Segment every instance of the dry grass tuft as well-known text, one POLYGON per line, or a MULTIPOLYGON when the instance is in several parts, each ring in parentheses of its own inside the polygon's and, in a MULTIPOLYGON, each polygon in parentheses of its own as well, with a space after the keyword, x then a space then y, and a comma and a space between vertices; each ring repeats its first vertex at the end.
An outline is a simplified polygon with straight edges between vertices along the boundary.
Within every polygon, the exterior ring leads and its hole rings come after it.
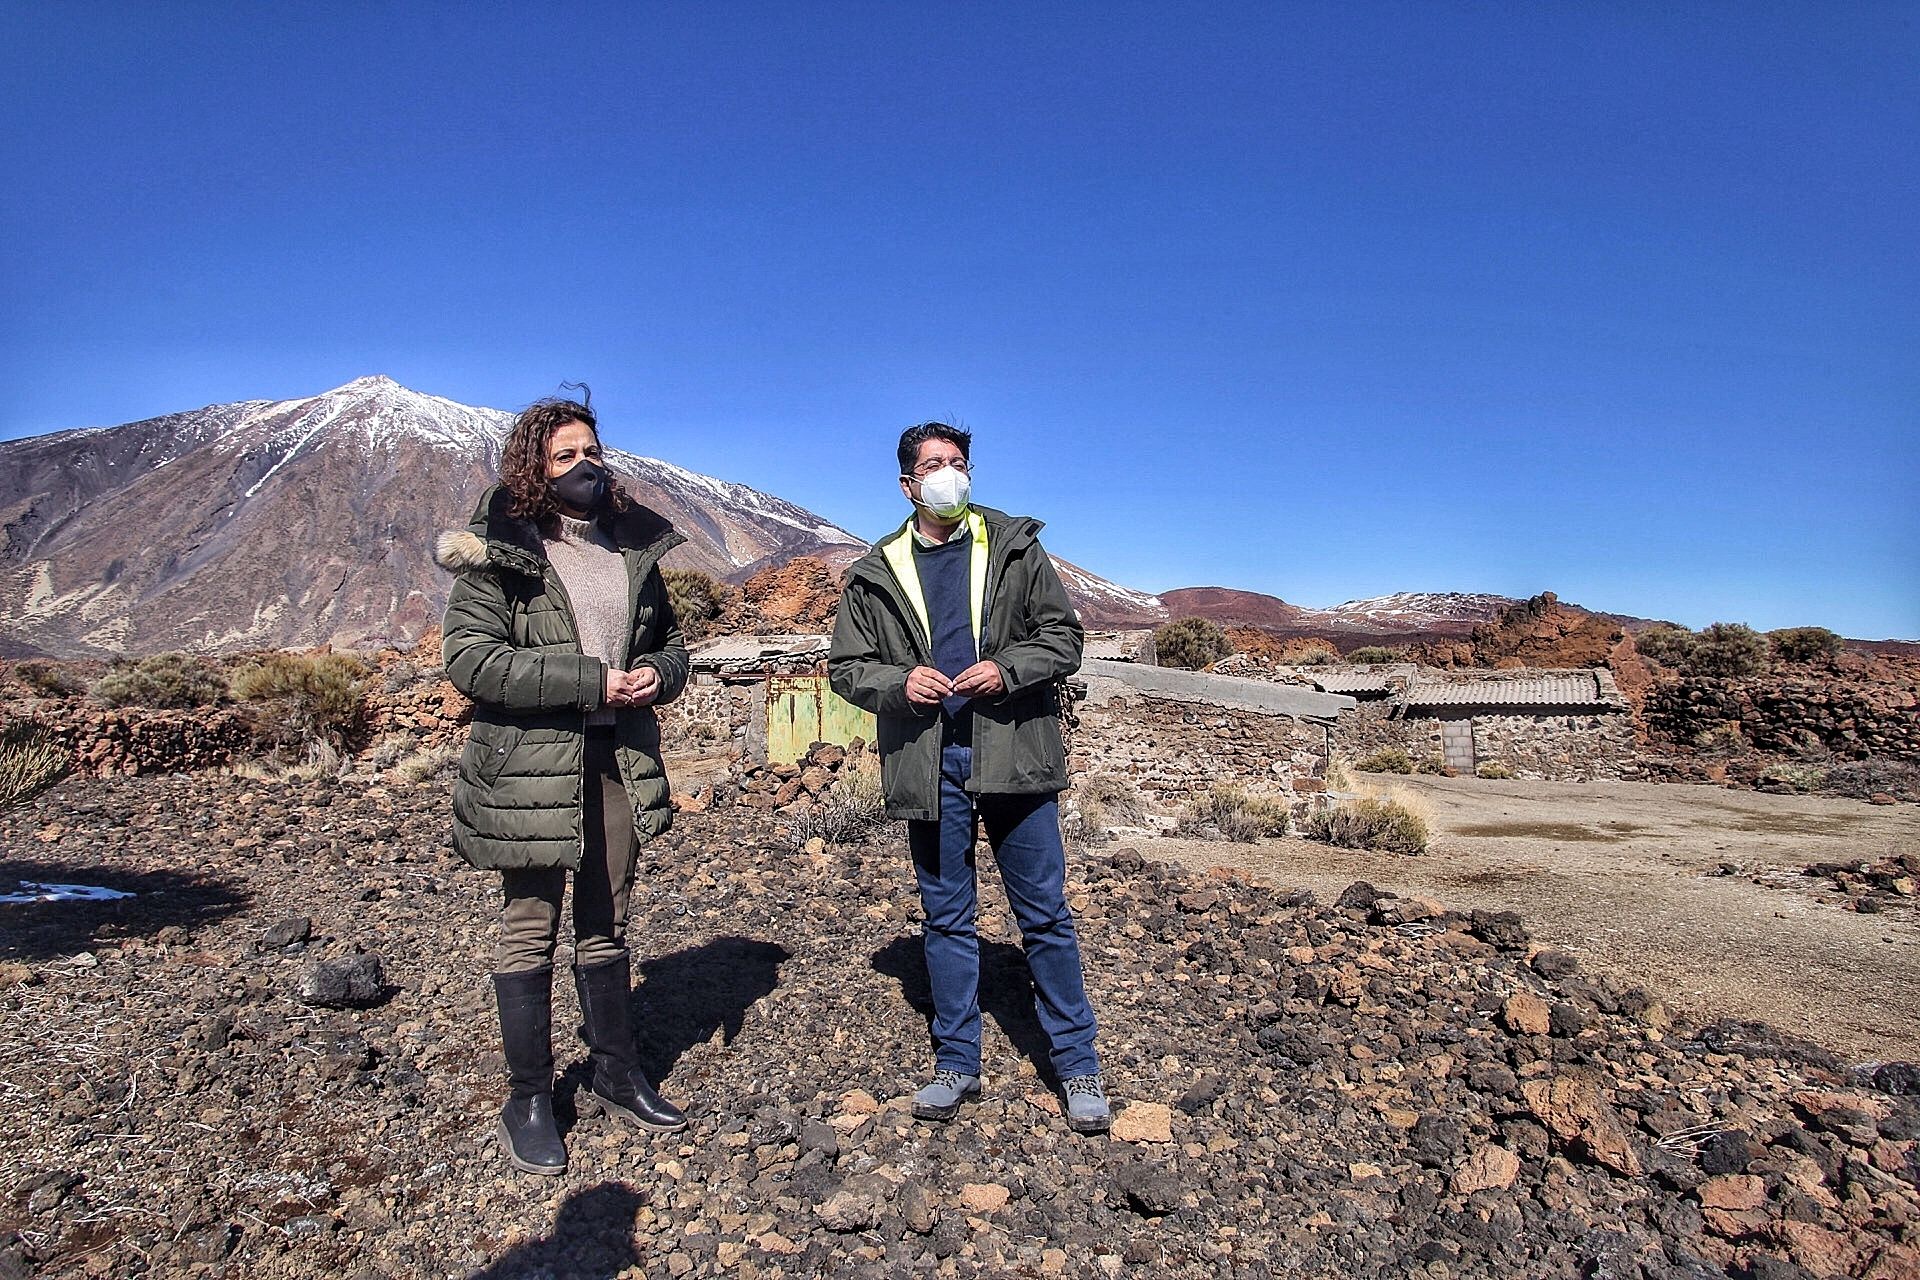
POLYGON ((1386 796, 1363 796, 1325 808, 1309 817, 1302 835, 1339 847, 1416 855, 1426 852, 1430 842, 1429 828, 1425 819, 1402 801, 1386 796))
POLYGON ((1209 792, 1190 803, 1180 818, 1181 833, 1203 838, 1213 837, 1239 843, 1254 843, 1263 838, 1285 835, 1291 822, 1291 808, 1284 797, 1253 792, 1234 784, 1215 784, 1209 792))

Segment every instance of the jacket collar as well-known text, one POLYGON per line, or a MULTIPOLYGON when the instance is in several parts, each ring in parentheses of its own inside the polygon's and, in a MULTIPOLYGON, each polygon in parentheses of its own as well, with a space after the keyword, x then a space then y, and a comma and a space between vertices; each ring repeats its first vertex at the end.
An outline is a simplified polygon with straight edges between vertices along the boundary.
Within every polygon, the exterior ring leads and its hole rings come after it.
MULTIPOLYGON (((543 574, 547 558, 541 533, 533 521, 511 513, 512 495, 501 485, 493 485, 482 495, 467 528, 440 534, 435 558, 445 569, 456 570, 493 566, 536 578, 543 574)), ((596 522, 621 551, 651 551, 658 555, 686 541, 663 516, 637 503, 625 512, 604 514, 596 522)))
MULTIPOLYGON (((1044 527, 1043 522, 1029 516, 1016 516, 976 504, 970 509, 984 520, 994 561, 999 562, 1009 555, 1034 543, 1040 530, 1044 527)), ((886 547, 893 541, 904 538, 911 544, 912 518, 910 514, 896 530, 882 538, 864 555, 849 568, 848 573, 891 582, 893 575, 886 561, 886 547)))

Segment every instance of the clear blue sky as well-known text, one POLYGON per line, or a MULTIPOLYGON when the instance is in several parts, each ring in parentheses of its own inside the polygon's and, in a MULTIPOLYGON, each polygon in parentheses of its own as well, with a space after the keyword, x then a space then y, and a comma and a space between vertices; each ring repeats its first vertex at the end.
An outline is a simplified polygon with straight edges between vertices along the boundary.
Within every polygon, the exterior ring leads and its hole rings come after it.
POLYGON ((614 443, 781 494, 870 537, 899 518, 890 443, 909 422, 951 414, 976 429, 979 500, 1044 517, 1053 550, 1137 588, 1234 585, 1313 605, 1396 590, 1554 591, 1580 604, 1681 620, 1830 625, 1851 635, 1920 637, 1920 16, 1914 4, 1626 4, 928 4, 372 5, 5 4, 0 169, 0 437, 119 422, 223 400, 303 396, 373 371, 457 400, 513 409, 573 378, 590 382, 614 443))

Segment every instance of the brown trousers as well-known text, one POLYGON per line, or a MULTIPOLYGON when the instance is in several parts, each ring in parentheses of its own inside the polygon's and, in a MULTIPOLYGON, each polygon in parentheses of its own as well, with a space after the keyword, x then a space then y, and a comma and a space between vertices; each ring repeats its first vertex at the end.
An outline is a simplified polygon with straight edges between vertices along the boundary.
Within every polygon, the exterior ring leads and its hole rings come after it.
MULTIPOLYGON (((631 804, 618 770, 611 725, 587 727, 585 739, 585 774, 582 791, 583 857, 573 876, 574 966, 589 967, 616 960, 625 954, 625 929, 638 843, 631 804)), ((553 964, 567 876, 565 868, 527 868, 502 870, 504 905, 495 965, 497 973, 521 972, 553 964)))

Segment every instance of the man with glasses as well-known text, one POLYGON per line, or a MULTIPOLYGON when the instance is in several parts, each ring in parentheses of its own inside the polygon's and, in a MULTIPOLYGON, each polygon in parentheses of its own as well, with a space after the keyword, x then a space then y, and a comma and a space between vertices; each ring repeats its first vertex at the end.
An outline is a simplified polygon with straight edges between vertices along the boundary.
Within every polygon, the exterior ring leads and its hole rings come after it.
POLYGON ((974 853, 977 828, 983 825, 1019 927, 1035 990, 1035 1012, 1051 1043, 1051 1064, 1064 1089, 1069 1127, 1081 1132, 1103 1132, 1112 1122, 1094 1045, 1095 1018, 1086 995, 1074 921, 1064 895, 1064 856, 1055 797, 1068 783, 1054 683, 1079 667, 1084 633, 1056 571, 1036 537, 1041 522, 971 505, 970 432, 935 421, 907 429, 897 446, 901 489, 914 508, 906 522, 849 569, 829 659, 830 684, 844 699, 876 714, 887 814, 904 820, 924 911, 923 942, 933 1000, 934 1078, 913 1097, 916 1117, 947 1121, 980 1093, 981 1027, 974 853))

